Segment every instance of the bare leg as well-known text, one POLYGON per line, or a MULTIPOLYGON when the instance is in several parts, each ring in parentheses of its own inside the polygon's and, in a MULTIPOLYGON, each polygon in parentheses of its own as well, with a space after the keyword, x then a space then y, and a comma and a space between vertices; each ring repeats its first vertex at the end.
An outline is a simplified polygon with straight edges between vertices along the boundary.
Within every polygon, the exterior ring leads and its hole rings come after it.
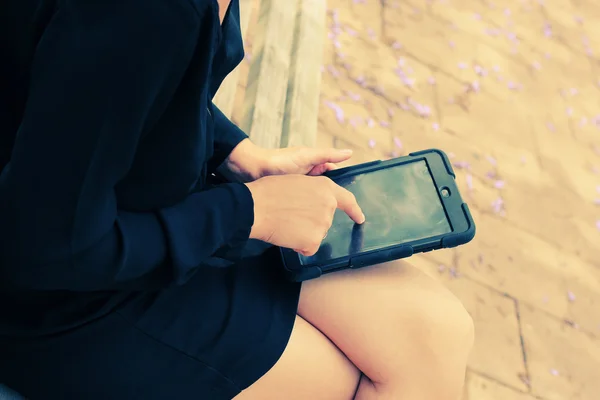
POLYGON ((407 263, 397 261, 359 270, 341 272, 307 282, 303 285, 298 313, 332 340, 363 373, 356 396, 359 400, 383 399, 404 400, 458 400, 461 395, 467 360, 473 340, 473 327, 472 320, 459 301, 443 286, 407 263))
POLYGON ((461 394, 467 359, 473 339, 473 322, 458 300, 440 284, 406 263, 393 262, 356 271, 345 271, 304 283, 296 323, 289 343, 280 360, 267 374, 238 396, 234 400, 305 400, 342 400, 355 398, 361 400, 457 400, 461 394))
POLYGON ((360 373, 341 351, 325 336, 318 330, 300 317, 297 317, 290 340, 282 356, 273 368, 247 389, 237 396, 234 400, 331 400, 351 400, 355 394, 360 377, 360 373))

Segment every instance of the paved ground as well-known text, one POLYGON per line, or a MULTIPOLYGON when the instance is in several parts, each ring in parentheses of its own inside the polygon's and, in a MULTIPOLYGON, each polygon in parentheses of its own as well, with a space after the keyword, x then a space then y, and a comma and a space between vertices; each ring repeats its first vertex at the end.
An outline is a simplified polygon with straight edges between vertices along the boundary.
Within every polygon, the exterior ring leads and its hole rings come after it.
POLYGON ((475 400, 575 399, 600 400, 600 199, 600 3, 572 0, 532 1, 506 0, 493 2, 472 0, 424 1, 329 0, 329 39, 326 54, 319 138, 321 146, 351 147, 357 152, 354 163, 437 146, 452 155, 459 182, 478 224, 477 238, 471 244, 454 250, 434 252, 413 258, 414 262, 441 279, 463 300, 476 321, 477 337, 464 399, 475 400))
POLYGON ((476 322, 477 336, 464 397, 469 400, 600 400, 600 176, 600 3, 589 0, 460 0, 329 0, 328 38, 323 76, 319 145, 355 149, 354 163, 435 147, 451 153, 460 186, 470 206, 478 227, 477 237, 469 246, 412 257, 410 261, 442 280, 463 300, 476 322))

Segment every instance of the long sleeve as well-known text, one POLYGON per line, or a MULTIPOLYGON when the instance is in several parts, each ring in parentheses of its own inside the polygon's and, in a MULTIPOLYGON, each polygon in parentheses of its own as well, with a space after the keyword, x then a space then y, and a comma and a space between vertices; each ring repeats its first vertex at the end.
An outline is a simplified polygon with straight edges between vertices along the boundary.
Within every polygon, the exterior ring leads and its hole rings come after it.
POLYGON ((248 137, 242 130, 219 110, 217 106, 213 102, 212 109, 214 110, 213 114, 215 138, 214 139, 214 152, 208 164, 209 171, 214 172, 222 164, 232 151, 240 142, 248 137))
POLYGON ((102 290, 120 288, 152 288, 183 282, 219 250, 247 241, 253 221, 253 202, 249 190, 243 184, 227 184, 191 194, 179 204, 150 212, 135 212, 119 209, 114 188, 132 166, 140 138, 156 123, 154 116, 165 110, 184 75, 200 38, 215 18, 208 10, 199 10, 184 0, 154 0, 145 2, 136 0, 90 2, 66 0, 56 13, 43 34, 35 53, 26 108, 9 162, 0 175, 0 285, 17 290, 102 290))

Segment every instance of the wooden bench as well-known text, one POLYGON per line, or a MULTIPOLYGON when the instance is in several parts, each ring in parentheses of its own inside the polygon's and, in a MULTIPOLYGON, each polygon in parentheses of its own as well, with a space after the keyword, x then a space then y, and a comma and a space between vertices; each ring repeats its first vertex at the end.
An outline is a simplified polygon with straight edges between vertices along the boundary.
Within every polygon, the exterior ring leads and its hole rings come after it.
POLYGON ((292 146, 315 146, 317 131, 322 62, 325 31, 326 6, 324 0, 240 0, 240 7, 242 32, 245 43, 249 37, 248 32, 252 30, 250 67, 245 69, 241 65, 228 76, 215 96, 215 104, 247 133, 252 141, 261 147, 272 148, 292 146), (243 95, 241 110, 233 109, 241 103, 235 99, 243 95), (239 117, 234 119, 236 112, 239 117), (247 83, 243 85, 244 77, 247 83))

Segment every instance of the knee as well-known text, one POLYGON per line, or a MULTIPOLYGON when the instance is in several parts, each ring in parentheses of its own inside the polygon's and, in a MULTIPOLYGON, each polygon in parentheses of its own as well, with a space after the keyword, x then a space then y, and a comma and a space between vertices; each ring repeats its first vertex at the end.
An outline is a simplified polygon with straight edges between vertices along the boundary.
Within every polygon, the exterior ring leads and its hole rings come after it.
POLYGON ((396 332, 403 332, 403 338, 397 338, 405 342, 397 362, 385 371, 384 378, 379 384, 379 389, 386 390, 400 398, 400 393, 407 398, 434 399, 439 400, 458 399, 462 392, 468 360, 474 340, 474 327, 473 320, 460 301, 449 292, 442 291, 430 293, 422 293, 423 298, 414 300, 408 319, 402 318, 401 324, 396 324, 396 332), (407 385, 408 380, 411 384, 407 385))
POLYGON ((467 311, 460 300, 444 288, 438 293, 430 294, 430 297, 422 302, 421 307, 416 307, 416 312, 413 316, 416 326, 417 340, 425 349, 434 350, 434 354, 439 357, 450 356, 461 358, 465 363, 473 345, 475 331, 472 317, 467 311))

